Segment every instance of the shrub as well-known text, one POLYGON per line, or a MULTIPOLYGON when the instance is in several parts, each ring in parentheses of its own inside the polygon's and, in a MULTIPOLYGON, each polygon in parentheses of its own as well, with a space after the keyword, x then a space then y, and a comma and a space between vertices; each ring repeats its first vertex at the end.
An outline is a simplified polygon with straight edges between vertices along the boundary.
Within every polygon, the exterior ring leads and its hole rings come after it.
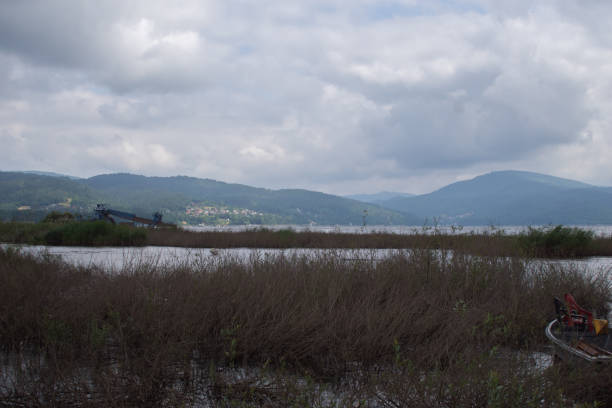
POLYGON ((552 256, 561 257, 569 257, 584 256, 589 246, 593 242, 594 236, 594 232, 575 228, 563 227, 561 224, 551 229, 539 229, 530 227, 527 233, 521 233, 518 238, 518 246, 527 254, 537 256, 548 257, 552 256))
POLYGON ((65 223, 70 222, 74 220, 74 216, 72 213, 66 212, 62 213, 55 211, 50 212, 52 213, 47 214, 43 220, 41 221, 44 223, 65 223))
POLYGON ((104 221, 92 221, 66 224, 53 229, 46 233, 44 237, 44 242, 49 245, 68 245, 91 246, 113 245, 115 246, 138 245, 144 245, 146 238, 146 232, 144 229, 131 227, 126 225, 116 225, 108 223, 104 221))

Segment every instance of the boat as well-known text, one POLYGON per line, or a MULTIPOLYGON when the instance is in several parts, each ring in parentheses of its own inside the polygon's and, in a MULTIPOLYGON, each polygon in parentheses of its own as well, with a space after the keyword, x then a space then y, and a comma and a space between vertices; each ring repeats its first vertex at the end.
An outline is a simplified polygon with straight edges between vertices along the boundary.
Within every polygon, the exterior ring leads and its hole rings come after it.
POLYGON ((581 362, 592 363, 612 363, 612 336, 608 329, 608 321, 601 319, 595 319, 593 313, 579 306, 571 294, 565 294, 565 305, 558 298, 554 299, 557 318, 548 324, 544 333, 553 345, 554 360, 572 364, 581 362))

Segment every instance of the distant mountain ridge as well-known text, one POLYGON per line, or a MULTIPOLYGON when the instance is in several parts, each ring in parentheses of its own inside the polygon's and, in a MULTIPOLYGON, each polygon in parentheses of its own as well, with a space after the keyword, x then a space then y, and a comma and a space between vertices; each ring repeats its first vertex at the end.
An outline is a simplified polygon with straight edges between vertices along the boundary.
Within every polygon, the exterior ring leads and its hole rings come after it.
POLYGON ((29 171, 24 171, 21 173, 46 176, 57 177, 65 177, 70 179, 77 180, 81 178, 77 177, 53 172, 41 171, 35 171, 31 170, 29 171))
POLYGON ((521 171, 498 171, 479 176, 473 179, 454 183, 428 194, 404 198, 394 198, 380 203, 385 207, 413 214, 420 218, 445 224, 478 225, 534 225, 557 224, 612 224, 612 189, 608 187, 599 187, 577 181, 536 173, 521 171))
POLYGON ((182 208, 194 202, 209 205, 229 206, 259 212, 265 214, 275 215, 277 223, 316 224, 349 224, 358 225, 363 222, 364 209, 368 211, 365 222, 378 224, 411 223, 417 221, 414 216, 332 195, 307 190, 295 189, 273 190, 185 176, 163 177, 149 177, 127 174, 112 174, 93 177, 82 181, 93 189, 117 198, 127 204, 136 199, 143 209, 154 210, 152 204, 158 207, 165 202, 171 202, 173 206, 182 208))
MULTIPOLYGON (((96 203, 102 202, 113 208, 147 216, 161 210, 166 220, 172 222, 203 223, 360 225, 365 222, 369 225, 422 225, 426 223, 469 225, 481 225, 612 224, 612 187, 601 187, 573 180, 523 171, 500 171, 482 175, 469 180, 453 183, 428 194, 413 196, 398 196, 393 193, 391 198, 378 201, 374 204, 318 192, 296 189, 273 190, 186 176, 162 177, 149 177, 124 173, 101 175, 82 179, 17 172, 0 172, 0 219, 40 219, 47 212, 68 210, 88 215, 96 203)), ((367 195, 361 199, 374 199, 382 195, 367 195)))
POLYGON ((295 189, 272 190, 185 176, 165 177, 151 177, 122 173, 95 176, 87 179, 71 180, 67 178, 33 174, 0 172, 0 211, 0 217, 7 218, 26 215, 26 210, 39 211, 69 209, 65 200, 79 204, 70 209, 86 213, 99 202, 106 203, 109 207, 146 216, 160 210, 167 221, 195 223, 290 224, 332 224, 359 225, 363 223, 387 225, 417 223, 416 218, 404 213, 324 193, 295 189))
POLYGON ((374 204, 378 204, 391 199, 399 197, 411 197, 416 195, 414 194, 408 193, 394 192, 390 192, 384 191, 379 193, 369 194, 358 194, 346 195, 343 197, 355 200, 374 204))

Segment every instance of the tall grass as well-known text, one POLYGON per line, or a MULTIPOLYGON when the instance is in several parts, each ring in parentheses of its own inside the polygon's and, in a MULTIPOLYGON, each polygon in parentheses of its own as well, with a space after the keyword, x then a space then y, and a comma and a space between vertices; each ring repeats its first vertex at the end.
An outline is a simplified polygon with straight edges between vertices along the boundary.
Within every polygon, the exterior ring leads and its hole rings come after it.
POLYGON ((507 376, 524 369, 495 358, 496 350, 530 350, 544 342, 544 324, 553 317, 551 298, 570 291, 586 307, 604 313, 610 294, 609 282, 602 276, 585 274, 558 266, 541 266, 535 270, 519 259, 476 257, 425 250, 399 251, 384 260, 345 261, 333 251, 311 256, 254 256, 246 263, 227 257, 208 258, 194 264, 154 268, 142 263, 111 275, 95 268, 72 267, 50 257, 40 259, 11 250, 0 250, 0 337, 3 350, 15 363, 8 380, 0 384, 0 398, 18 402, 55 401, 139 406, 192 404, 202 393, 223 406, 235 400, 253 407, 265 400, 274 406, 307 406, 321 396, 326 384, 335 387, 346 378, 351 378, 342 389, 347 401, 379 401, 380 406, 403 406, 413 398, 435 399, 438 406, 479 406, 497 386, 523 388, 522 402, 546 394, 546 399, 554 396, 554 387, 528 373, 525 381, 512 382, 507 376), (280 377, 260 371, 251 378, 222 375, 232 367, 260 367, 284 374, 280 377), (444 402, 453 387, 468 387, 471 396, 452 404, 444 402), (303 380, 290 381, 291 375, 311 379, 316 386, 306 387, 303 380), (402 378, 414 386, 410 393, 398 382, 402 378), (483 359, 484 372, 471 363, 483 359), (432 393, 436 385, 442 394, 432 393))

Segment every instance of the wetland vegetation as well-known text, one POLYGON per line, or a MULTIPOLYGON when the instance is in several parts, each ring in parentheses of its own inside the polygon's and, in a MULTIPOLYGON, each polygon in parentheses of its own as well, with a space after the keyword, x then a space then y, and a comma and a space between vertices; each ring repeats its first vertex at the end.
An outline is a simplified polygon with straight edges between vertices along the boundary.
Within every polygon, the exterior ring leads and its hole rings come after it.
POLYGON ((426 249, 401 250, 384 259, 345 260, 332 251, 306 255, 252 256, 247 263, 223 256, 206 258, 185 265, 157 266, 136 263, 110 275, 100 268, 71 266, 52 256, 35 257, 10 248, 0 250, 0 344, 2 349, 0 399, 6 406, 105 406, 318 407, 347 406, 372 407, 577 406, 606 406, 612 403, 612 372, 609 367, 568 370, 558 367, 542 368, 534 358, 545 343, 544 326, 553 316, 552 297, 571 291, 583 306, 605 316, 611 293, 609 278, 603 274, 585 274, 566 265, 543 264, 534 271, 519 257, 475 256, 457 252, 451 257, 426 249))
POLYGON ((191 231, 178 228, 137 228, 122 224, 105 224, 101 221, 76 221, 58 216, 47 218, 47 222, 34 223, 14 222, 0 222, 0 242, 23 244, 77 246, 160 246, 200 248, 339 248, 443 249, 483 256, 534 256, 544 258, 569 258, 591 256, 612 256, 612 237, 597 237, 592 232, 576 228, 562 226, 535 228, 530 228, 519 234, 507 234, 502 231, 494 230, 477 233, 442 233, 433 228, 416 229, 410 234, 399 234, 387 232, 355 233, 337 232, 297 231, 290 229, 275 230, 264 228, 257 228, 241 231, 191 231))

